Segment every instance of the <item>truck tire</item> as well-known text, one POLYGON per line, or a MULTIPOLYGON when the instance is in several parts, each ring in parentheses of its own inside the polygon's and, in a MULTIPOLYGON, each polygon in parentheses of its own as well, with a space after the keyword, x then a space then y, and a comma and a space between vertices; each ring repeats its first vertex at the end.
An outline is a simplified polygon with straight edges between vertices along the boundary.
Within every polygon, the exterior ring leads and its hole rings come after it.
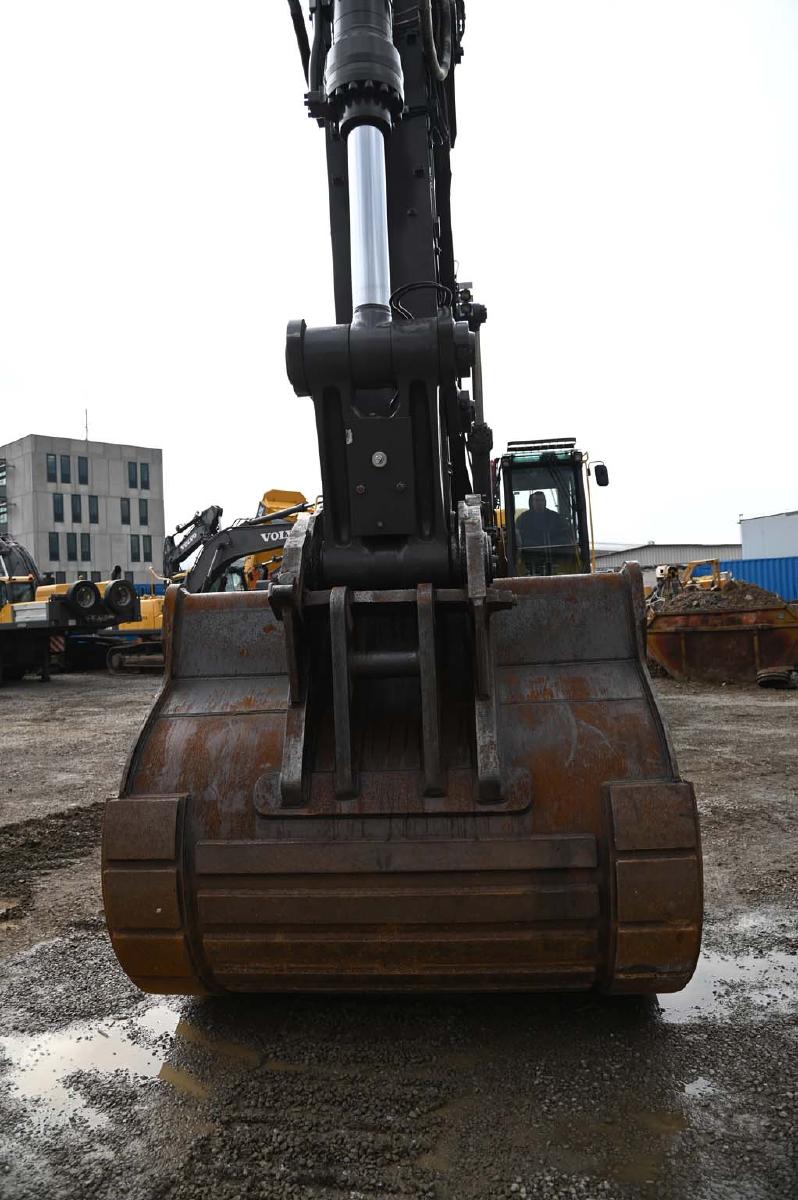
POLYGON ((136 594, 133 585, 125 579, 118 579, 111 582, 105 590, 104 597, 105 603, 110 610, 121 619, 132 620, 135 610, 136 594))
POLYGON ((98 589, 94 583, 88 580, 79 580, 68 589, 65 602, 68 608, 77 616, 86 616, 96 611, 101 606, 101 597, 98 589))

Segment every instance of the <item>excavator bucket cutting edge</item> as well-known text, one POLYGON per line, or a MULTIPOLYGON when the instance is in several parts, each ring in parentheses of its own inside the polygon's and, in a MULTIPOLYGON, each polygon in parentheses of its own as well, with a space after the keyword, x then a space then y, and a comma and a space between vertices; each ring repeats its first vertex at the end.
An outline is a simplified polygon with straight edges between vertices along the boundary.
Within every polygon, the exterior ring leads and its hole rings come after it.
POLYGON ((475 636, 464 590, 359 592, 338 588, 308 596, 304 633, 312 666, 303 693, 291 676, 290 625, 276 618, 265 592, 193 595, 172 587, 166 601, 167 667, 163 688, 128 762, 120 798, 109 801, 103 843, 103 889, 115 953, 133 982, 151 992, 582 989, 635 993, 678 990, 689 980, 698 957, 701 923, 701 858, 693 787, 680 780, 644 662, 642 588, 636 567, 617 575, 506 579, 490 627, 486 676, 467 649, 475 636))

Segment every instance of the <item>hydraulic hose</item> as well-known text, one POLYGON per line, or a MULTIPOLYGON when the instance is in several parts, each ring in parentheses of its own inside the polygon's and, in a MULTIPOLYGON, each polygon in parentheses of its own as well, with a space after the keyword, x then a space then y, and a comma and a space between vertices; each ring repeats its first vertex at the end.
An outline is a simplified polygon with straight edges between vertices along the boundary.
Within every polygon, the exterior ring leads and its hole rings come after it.
POLYGON ((304 17, 301 0, 288 0, 291 16, 300 53, 304 75, 307 83, 309 75, 309 67, 310 51, 307 33, 304 22, 304 17))
POLYGON ((315 13, 313 23, 313 39, 309 57, 307 82, 311 91, 321 89, 323 82, 324 60, 327 49, 324 36, 325 30, 326 14, 319 6, 315 13))
POLYGON ((435 30, 433 18, 433 0, 421 0, 420 9, 424 47, 429 69, 434 78, 441 82, 445 80, 450 70, 452 58, 452 16, 453 0, 436 0, 436 9, 440 19, 440 54, 436 45, 435 30))

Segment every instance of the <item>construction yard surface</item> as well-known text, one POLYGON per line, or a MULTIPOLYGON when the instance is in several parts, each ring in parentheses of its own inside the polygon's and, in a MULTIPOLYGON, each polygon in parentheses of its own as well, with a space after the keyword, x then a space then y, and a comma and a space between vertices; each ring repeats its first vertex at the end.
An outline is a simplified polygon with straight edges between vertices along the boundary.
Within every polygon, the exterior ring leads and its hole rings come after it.
POLYGON ((128 750, 158 688, 158 680, 94 674, 30 680, 0 688, 0 1196, 5 1200, 88 1198, 365 1200, 425 1197, 460 1200, 524 1197, 782 1198, 798 1194, 798 885, 798 693, 655 682, 669 719, 682 773, 697 784, 704 843, 707 925, 700 969, 684 993, 654 999, 608 999, 595 995, 434 997, 261 997, 201 1000, 142 996, 122 974, 106 940, 100 896, 99 845, 103 799, 116 791, 128 750))

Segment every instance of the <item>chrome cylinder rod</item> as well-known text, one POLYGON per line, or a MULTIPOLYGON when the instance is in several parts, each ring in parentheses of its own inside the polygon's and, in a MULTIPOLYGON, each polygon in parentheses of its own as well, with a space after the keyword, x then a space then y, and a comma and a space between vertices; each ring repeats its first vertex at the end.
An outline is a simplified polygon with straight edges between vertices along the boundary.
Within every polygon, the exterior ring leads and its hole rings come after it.
POLYGON ((373 125, 363 125, 353 128, 347 137, 352 291, 353 314, 364 306, 380 306, 388 310, 390 295, 390 273, 384 140, 382 132, 373 125))

